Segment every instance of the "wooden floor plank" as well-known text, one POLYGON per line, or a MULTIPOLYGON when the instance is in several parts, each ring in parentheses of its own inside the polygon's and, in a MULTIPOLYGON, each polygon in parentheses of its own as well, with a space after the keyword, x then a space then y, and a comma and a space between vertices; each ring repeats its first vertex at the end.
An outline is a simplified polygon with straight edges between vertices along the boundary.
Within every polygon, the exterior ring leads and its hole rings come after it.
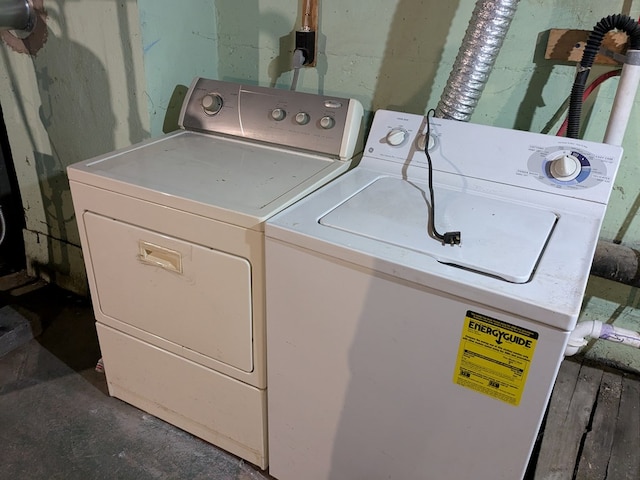
POLYGON ((552 423, 562 422, 565 420, 573 394, 575 390, 582 365, 581 362, 570 360, 564 360, 561 364, 556 380, 553 391, 553 401, 549 408, 548 417, 548 421, 552 423))
POLYGON ((640 381, 636 378, 624 377, 622 381, 622 392, 620 403, 619 414, 615 422, 614 438, 608 470, 607 478, 613 480, 640 480, 640 457, 638 453, 640 446, 640 381))
POLYGON ((587 434, 575 478, 579 480, 605 480, 607 476, 607 470, 611 453, 616 425, 615 421, 618 417, 622 387, 622 373, 604 372, 601 382, 597 400, 597 406, 593 416, 591 431, 587 434))
POLYGON ((550 400, 543 429, 542 439, 536 461, 536 466, 533 477, 527 476, 527 480, 544 480, 548 470, 548 466, 553 450, 550 432, 555 431, 557 425, 563 424, 565 420, 573 393, 575 389, 581 367, 581 363, 572 359, 566 359, 561 363, 550 400))
MULTIPOLYGON (((550 407, 534 479, 539 480, 572 480, 579 449, 584 434, 591 418, 591 412, 598 393, 603 373, 601 369, 586 365, 582 365, 579 372, 573 393, 569 396, 568 407, 565 394, 555 390, 552 396, 550 407)), ((564 361, 563 370, 575 370, 571 363, 564 361)))

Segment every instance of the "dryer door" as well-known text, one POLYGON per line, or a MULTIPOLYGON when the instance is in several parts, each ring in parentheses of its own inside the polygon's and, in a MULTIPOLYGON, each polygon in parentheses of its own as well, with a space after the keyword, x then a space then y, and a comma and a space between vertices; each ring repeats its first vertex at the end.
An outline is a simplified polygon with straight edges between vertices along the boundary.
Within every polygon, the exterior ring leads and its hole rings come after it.
POLYGON ((94 272, 98 298, 92 300, 105 315, 176 344, 247 372, 253 371, 252 341, 251 266, 247 259, 164 235, 85 211, 83 218, 88 239, 90 261, 94 272))

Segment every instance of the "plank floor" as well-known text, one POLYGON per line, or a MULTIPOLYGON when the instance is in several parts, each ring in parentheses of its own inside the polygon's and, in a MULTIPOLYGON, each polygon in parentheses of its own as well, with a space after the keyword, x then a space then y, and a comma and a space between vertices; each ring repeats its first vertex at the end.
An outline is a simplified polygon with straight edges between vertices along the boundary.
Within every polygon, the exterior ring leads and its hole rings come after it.
MULTIPOLYGON (((157 420, 107 395, 104 377, 93 370, 99 352, 90 304, 49 286, 45 287, 20 273, 0 278, 0 307, 11 304, 28 318, 37 318, 45 330, 38 338, 4 356, 0 365, 0 444, 2 448, 0 479, 45 479, 130 478, 255 479, 267 476, 236 458, 157 420), (73 440, 95 430, 99 447, 85 440, 73 440), (121 423, 99 420, 104 413, 119 418, 121 423), (152 449, 152 454, 142 452, 143 448, 152 449), (103 423, 104 430, 95 429, 103 423)), ((543 427, 525 480, 640 480, 640 377, 571 359, 562 362, 543 427)))
POLYGON ((568 359, 561 366, 549 406, 540 441, 526 480, 640 480, 640 379, 635 376, 618 371, 603 369, 603 367, 568 359))

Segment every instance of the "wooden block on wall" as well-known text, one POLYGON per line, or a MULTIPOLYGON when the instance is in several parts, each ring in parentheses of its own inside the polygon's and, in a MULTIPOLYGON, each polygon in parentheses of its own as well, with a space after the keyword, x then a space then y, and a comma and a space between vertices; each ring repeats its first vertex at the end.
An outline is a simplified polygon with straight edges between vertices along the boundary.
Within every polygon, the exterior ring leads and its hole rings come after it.
MULTIPOLYGON (((546 59, 553 59, 565 62, 573 62, 577 63, 581 60, 586 43, 591 32, 587 30, 550 29, 545 56, 546 59)), ((608 32, 604 37, 601 47, 619 54, 625 54, 627 47, 627 35, 623 32, 608 32)), ((611 58, 598 53, 594 61, 595 64, 612 65, 621 65, 611 58)))

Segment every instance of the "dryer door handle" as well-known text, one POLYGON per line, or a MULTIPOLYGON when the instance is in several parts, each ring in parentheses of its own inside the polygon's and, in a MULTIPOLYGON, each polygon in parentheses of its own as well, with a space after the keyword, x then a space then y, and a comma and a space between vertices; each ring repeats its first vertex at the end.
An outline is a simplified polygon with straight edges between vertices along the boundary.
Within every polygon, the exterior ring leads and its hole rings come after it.
POLYGON ((160 267, 167 270, 179 273, 182 273, 182 256, 180 252, 175 250, 170 249, 141 240, 139 242, 139 253, 138 257, 140 261, 146 264, 160 267))

